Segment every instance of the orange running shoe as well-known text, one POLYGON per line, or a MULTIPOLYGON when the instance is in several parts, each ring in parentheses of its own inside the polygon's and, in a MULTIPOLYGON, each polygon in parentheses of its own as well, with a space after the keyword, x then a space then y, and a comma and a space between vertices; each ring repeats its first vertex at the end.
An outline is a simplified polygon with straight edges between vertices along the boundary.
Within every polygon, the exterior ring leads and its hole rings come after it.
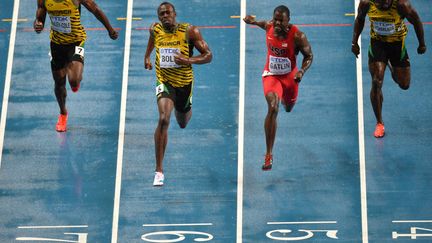
POLYGON ((385 128, 383 123, 379 123, 379 121, 376 125, 374 133, 374 135, 376 138, 380 138, 384 137, 385 133, 385 128))
POLYGON ((272 166, 273 158, 272 159, 272 154, 266 154, 265 156, 265 160, 263 166, 262 165, 262 170, 267 171, 267 170, 271 170, 272 166))
POLYGON ((65 132, 67 129, 67 121, 68 117, 67 113, 66 115, 61 114, 58 116, 58 120, 56 126, 56 131, 59 132, 65 132))

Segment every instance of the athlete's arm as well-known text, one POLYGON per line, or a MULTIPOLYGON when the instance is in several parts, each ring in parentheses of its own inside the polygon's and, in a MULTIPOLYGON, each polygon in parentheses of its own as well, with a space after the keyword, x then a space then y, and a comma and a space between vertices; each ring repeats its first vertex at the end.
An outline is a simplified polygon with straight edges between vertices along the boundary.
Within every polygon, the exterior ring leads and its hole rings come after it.
POLYGON ((398 3, 398 10, 399 14, 403 17, 406 17, 407 19, 414 27, 419 44, 417 51, 420 55, 426 52, 426 47, 424 37, 424 32, 423 25, 417 12, 412 6, 408 0, 400 0, 398 3))
POLYGON ((80 3, 86 7, 105 27, 107 30, 109 34, 110 38, 114 40, 118 38, 118 32, 114 30, 105 14, 104 13, 93 0, 80 0, 80 3))
POLYGON ((212 53, 209 48, 205 40, 203 39, 199 30, 196 26, 191 26, 191 24, 188 28, 189 42, 193 43, 194 47, 200 52, 200 55, 195 56, 191 57, 186 57, 182 55, 175 56, 175 62, 180 65, 197 64, 203 64, 211 62, 212 58, 212 53))
POLYGON ((304 73, 308 70, 312 63, 313 59, 313 55, 311 46, 307 39, 306 35, 302 32, 298 30, 295 34, 294 42, 295 40, 296 49, 298 50, 302 53, 303 57, 301 69, 299 69, 295 76, 295 80, 296 82, 300 82, 303 77, 304 73))
POLYGON ((256 16, 251 15, 247 15, 244 19, 243 17, 243 21, 247 24, 255 25, 265 30, 267 29, 268 21, 260 20, 262 21, 257 21, 255 17, 256 16))
POLYGON ((151 54, 154 49, 155 45, 154 40, 154 36, 153 32, 154 24, 152 24, 149 30, 150 34, 146 51, 144 58, 144 63, 145 69, 152 70, 152 65, 150 57, 151 54))
POLYGON ((358 40, 361 33, 364 27, 365 23, 366 16, 369 9, 369 0, 361 0, 358 7, 358 11, 357 16, 354 23, 354 28, 352 40, 352 46, 351 50, 357 58, 360 53, 360 48, 358 44, 358 40))
POLYGON ((37 8, 36 15, 34 23, 34 26, 33 26, 36 33, 40 33, 42 31, 44 27, 44 23, 46 18, 46 9, 44 5, 44 0, 38 0, 37 3, 37 8))

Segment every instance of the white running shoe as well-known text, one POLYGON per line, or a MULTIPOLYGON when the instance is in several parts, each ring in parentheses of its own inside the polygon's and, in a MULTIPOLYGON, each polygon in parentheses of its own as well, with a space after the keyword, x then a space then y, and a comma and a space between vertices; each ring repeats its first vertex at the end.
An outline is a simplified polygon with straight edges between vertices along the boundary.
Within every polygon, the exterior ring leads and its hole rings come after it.
POLYGON ((153 181, 153 186, 163 186, 164 182, 164 174, 161 172, 155 172, 154 183, 153 181))

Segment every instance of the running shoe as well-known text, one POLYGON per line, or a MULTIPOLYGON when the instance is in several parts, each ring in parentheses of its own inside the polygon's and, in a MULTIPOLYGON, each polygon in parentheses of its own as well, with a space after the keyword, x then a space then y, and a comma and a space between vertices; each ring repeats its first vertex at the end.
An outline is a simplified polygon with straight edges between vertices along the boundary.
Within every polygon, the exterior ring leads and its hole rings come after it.
POLYGON ((155 172, 155 178, 154 176, 153 186, 163 186, 164 182, 164 174, 161 172, 155 172))
POLYGON ((267 154, 266 156, 265 154, 265 159, 264 163, 262 167, 262 170, 267 171, 267 170, 271 170, 272 166, 273 159, 271 154, 267 154))
POLYGON ((59 132, 65 132, 67 129, 67 121, 68 117, 67 113, 66 115, 61 114, 58 116, 58 120, 56 126, 56 131, 59 132))
POLYGON ((383 123, 377 123, 375 128, 374 135, 376 138, 380 138, 384 137, 385 133, 385 128, 383 123))

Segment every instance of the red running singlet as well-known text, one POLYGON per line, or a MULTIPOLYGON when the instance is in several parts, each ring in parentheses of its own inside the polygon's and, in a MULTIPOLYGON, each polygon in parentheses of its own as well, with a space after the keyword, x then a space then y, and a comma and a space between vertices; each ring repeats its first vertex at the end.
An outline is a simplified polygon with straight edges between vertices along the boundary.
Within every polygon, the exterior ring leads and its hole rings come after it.
POLYGON ((285 39, 280 39, 274 35, 274 29, 273 25, 269 25, 266 31, 266 37, 267 53, 266 62, 262 76, 263 76, 263 80, 264 96, 271 92, 275 92, 285 105, 293 105, 296 101, 298 93, 298 84, 294 80, 295 75, 297 72, 296 57, 296 53, 294 40, 294 36, 298 29, 296 26, 292 25, 285 39))

